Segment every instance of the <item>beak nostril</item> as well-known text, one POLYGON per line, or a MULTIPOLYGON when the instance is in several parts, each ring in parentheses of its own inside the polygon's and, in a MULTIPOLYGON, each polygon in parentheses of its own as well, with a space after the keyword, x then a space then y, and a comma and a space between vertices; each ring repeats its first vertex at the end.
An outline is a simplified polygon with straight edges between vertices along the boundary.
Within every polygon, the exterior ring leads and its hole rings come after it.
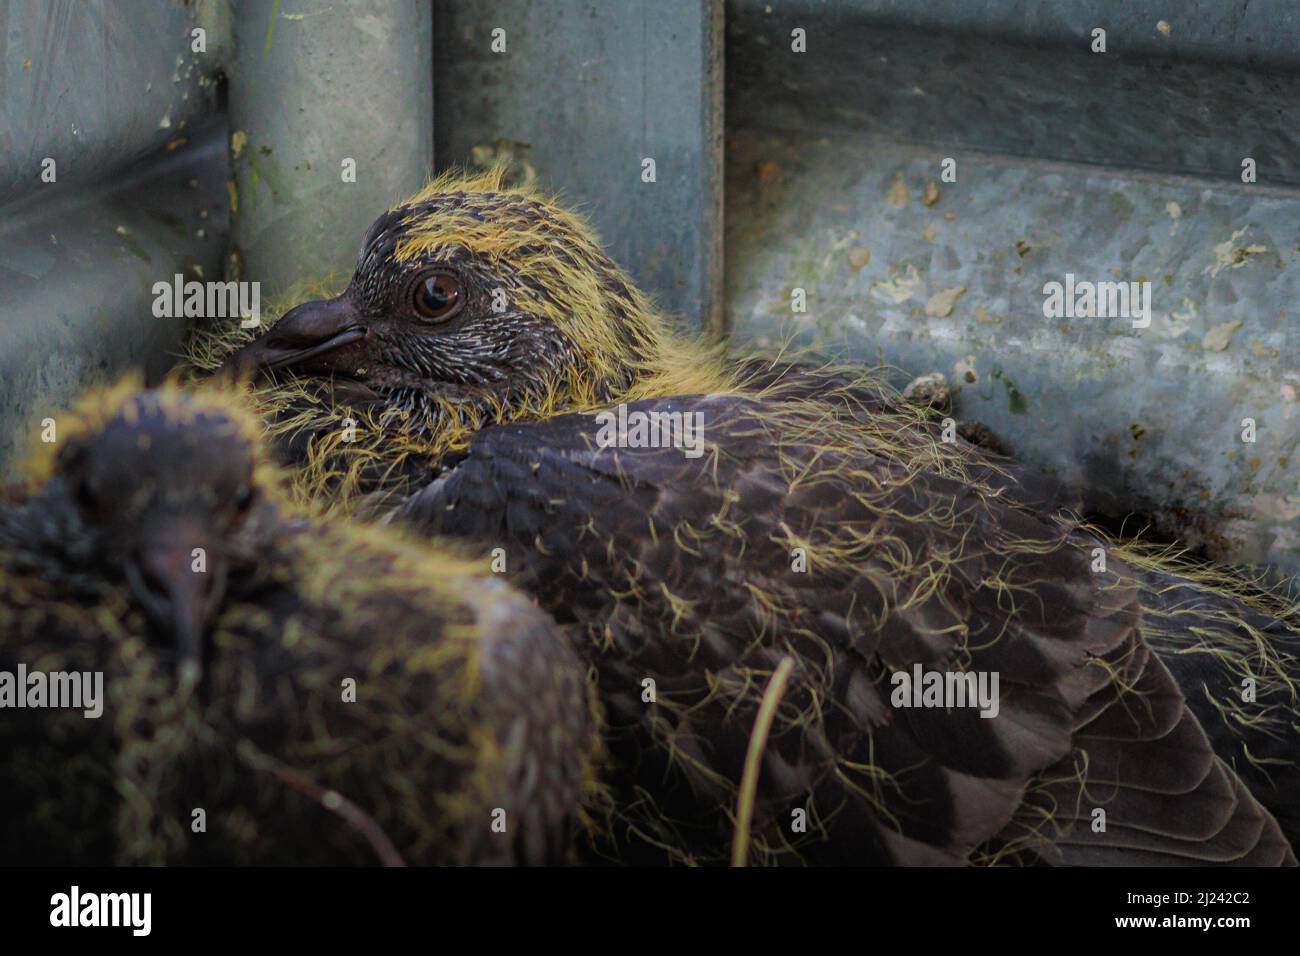
POLYGON ((126 563, 126 571, 128 580, 144 608, 152 617, 161 619, 170 614, 173 598, 172 590, 168 585, 150 566, 148 561, 138 557, 126 563))
POLYGON ((162 604, 168 604, 171 600, 170 588, 167 583, 153 571, 148 562, 140 562, 141 583, 144 589, 152 599, 162 604))

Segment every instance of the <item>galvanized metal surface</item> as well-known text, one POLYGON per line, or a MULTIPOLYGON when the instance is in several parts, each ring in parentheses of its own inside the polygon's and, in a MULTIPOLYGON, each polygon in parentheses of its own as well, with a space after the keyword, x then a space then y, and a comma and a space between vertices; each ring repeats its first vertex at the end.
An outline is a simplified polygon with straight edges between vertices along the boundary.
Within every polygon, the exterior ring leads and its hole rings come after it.
POLYGON ((226 139, 224 127, 218 123, 192 131, 189 146, 136 163, 131 174, 92 189, 66 192, 0 221, 0 478, 10 478, 15 460, 37 440, 43 418, 56 415, 92 384, 110 382, 129 369, 139 369, 155 380, 171 365, 185 331, 184 318, 155 318, 153 285, 179 273, 188 278, 218 278, 226 228, 226 139))
POLYGON ((1043 0, 730 0, 728 7, 728 115, 746 127, 804 132, 849 129, 915 142, 1241 181, 1242 159, 1254 159, 1259 182, 1300 184, 1300 6, 1292 0, 1205 0, 1171 3, 1160 0, 1094 0, 1067 3, 1043 0), (1106 53, 1091 52, 1091 30, 1106 29, 1106 53), (792 52, 794 29, 806 31, 806 53, 792 52))
POLYGON ((738 339, 779 341, 792 336, 839 356, 895 365, 912 375, 938 370, 964 385, 956 401, 959 415, 982 420, 1009 439, 1023 457, 1054 470, 1083 492, 1089 506, 1103 514, 1149 513, 1169 532, 1222 558, 1300 571, 1300 290, 1300 192, 1290 189, 1053 162, 866 135, 852 121, 820 133, 769 130, 770 110, 728 114, 728 321, 738 339), (1131 319, 1055 319, 1044 316, 1044 285, 1071 275, 1086 281, 1150 280, 1154 312, 1150 328, 1134 329, 1131 319), (943 158, 956 159, 957 182, 941 182, 943 158), (807 313, 792 312, 793 289, 807 291, 807 313), (1242 441, 1244 418, 1256 424, 1256 442, 1242 441))
POLYGON ((123 5, 79 0, 0 0, 0 206, 36 192, 48 199, 51 188, 41 181, 44 159, 54 159, 58 190, 92 182, 109 172, 141 158, 164 143, 183 138, 189 125, 212 110, 216 62, 212 45, 207 55, 193 52, 191 30, 198 24, 191 6, 156 0, 123 5))
POLYGON ((437 141, 438 166, 511 159, 517 174, 563 194, 591 218, 615 258, 687 328, 716 328, 720 317, 722 165, 721 158, 721 3, 708 0, 554 0, 544 3, 510 0, 487 4, 464 0, 435 4, 437 141), (644 160, 654 159, 655 182, 643 182, 644 160), (492 52, 495 30, 504 46, 504 52, 492 52))
POLYGON ((1290 2, 1157 2, 1009 0, 730 0, 728 7, 728 320, 738 339, 797 337, 838 355, 897 365, 914 375, 940 369, 961 385, 957 413, 987 422, 1030 460, 1059 472, 1100 515, 1149 514, 1160 529, 1223 558, 1300 572, 1300 320, 1295 305, 1300 288, 1300 9, 1290 2), (1131 319, 1047 318, 1044 287, 1068 277, 1090 282, 1150 280, 1153 298, 1151 327, 1134 329, 1131 319), (807 291, 808 313, 791 313, 791 289, 807 291), (1258 183, 1242 184, 1242 159, 1255 160, 1258 183), (1107 53, 1091 52, 1092 30, 1106 29, 1107 53), (806 53, 791 49, 794 29, 805 30, 806 53), (943 160, 956 161, 956 182, 943 182, 943 160), (1245 419, 1255 422, 1255 442, 1243 441, 1245 419))
POLYGON ((234 58, 229 68, 234 213, 232 242, 242 259, 242 278, 262 282, 263 295, 273 295, 305 277, 351 273, 359 242, 371 220, 391 204, 419 188, 433 169, 431 6, 420 0, 359 0, 345 4, 318 0, 243 0, 234 7, 234 58), (344 179, 346 162, 355 165, 355 183, 344 179))

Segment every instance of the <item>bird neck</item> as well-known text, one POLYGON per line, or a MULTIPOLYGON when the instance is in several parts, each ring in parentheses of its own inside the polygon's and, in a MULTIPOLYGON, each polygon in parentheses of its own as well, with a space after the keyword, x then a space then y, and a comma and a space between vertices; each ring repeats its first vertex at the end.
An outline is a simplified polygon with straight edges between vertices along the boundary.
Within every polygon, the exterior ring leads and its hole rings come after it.
POLYGON ((571 399, 568 410, 582 411, 617 403, 690 394, 709 393, 733 389, 734 383, 725 363, 723 346, 702 336, 686 336, 677 331, 670 319, 653 309, 641 294, 634 291, 633 300, 639 308, 621 310, 602 323, 605 329, 617 329, 616 339, 607 343, 604 336, 591 336, 583 353, 584 361, 565 390, 571 399))

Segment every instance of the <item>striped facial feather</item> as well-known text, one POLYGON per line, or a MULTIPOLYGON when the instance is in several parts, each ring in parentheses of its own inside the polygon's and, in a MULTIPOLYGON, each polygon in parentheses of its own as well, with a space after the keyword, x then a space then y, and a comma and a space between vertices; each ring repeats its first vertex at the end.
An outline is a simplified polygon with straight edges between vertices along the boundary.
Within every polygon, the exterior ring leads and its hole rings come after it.
POLYGON ((412 417, 415 425, 434 425, 448 406, 472 406, 476 414, 549 402, 572 381, 597 379, 596 393, 606 399, 630 382, 632 370, 582 347, 565 315, 604 313, 610 326, 630 323, 643 301, 577 222, 539 201, 516 193, 453 191, 415 199, 379 217, 365 239, 354 277, 344 294, 368 334, 367 362, 351 373, 387 405, 412 417), (430 322, 419 315, 412 297, 430 274, 452 275, 465 302, 459 312, 445 322, 430 322))

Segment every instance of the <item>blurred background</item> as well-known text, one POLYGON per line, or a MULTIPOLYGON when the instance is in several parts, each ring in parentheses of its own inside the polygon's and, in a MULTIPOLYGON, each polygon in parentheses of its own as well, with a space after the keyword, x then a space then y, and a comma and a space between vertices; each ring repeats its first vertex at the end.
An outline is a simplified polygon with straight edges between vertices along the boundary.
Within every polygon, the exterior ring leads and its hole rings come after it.
POLYGON ((938 370, 956 386, 955 413, 988 423, 1024 458, 1061 475, 1100 519, 1183 541, 1207 556, 1292 574, 1300 570, 1300 13, 1293 0, 618 0, 0 0, 0 478, 43 418, 91 385, 137 367, 156 379, 171 364, 185 332, 183 320, 153 317, 154 282, 228 277, 261 282, 263 302, 302 279, 346 275, 372 217, 446 167, 508 161, 513 179, 559 192, 593 219, 614 256, 686 328, 770 346, 793 340, 839 358, 899 367, 900 380, 938 370), (1126 318, 1045 318, 1043 285, 1076 280, 1151 282, 1151 325, 1138 329, 1126 318))

